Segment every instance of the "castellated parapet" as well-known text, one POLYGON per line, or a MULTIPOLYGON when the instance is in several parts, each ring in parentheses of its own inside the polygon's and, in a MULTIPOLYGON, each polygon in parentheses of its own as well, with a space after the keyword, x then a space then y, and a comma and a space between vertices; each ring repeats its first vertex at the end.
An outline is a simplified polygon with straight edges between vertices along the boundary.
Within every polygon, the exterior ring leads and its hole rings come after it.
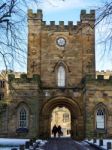
POLYGON ((16 75, 14 74, 10 74, 9 73, 8 78, 9 83, 37 83, 35 84, 40 85, 41 80, 40 82, 40 76, 38 75, 33 75, 32 78, 27 77, 27 74, 20 74, 20 77, 16 77, 16 75))
POLYGON ((39 20, 43 19, 43 17, 42 10, 38 9, 37 12, 38 13, 33 13, 32 9, 29 9, 28 12, 28 19, 35 19, 39 20))
POLYGON ((80 18, 81 22, 86 21, 94 21, 95 19, 95 10, 90 10, 90 13, 87 13, 86 10, 81 10, 81 13, 80 18))
POLYGON ((73 86, 75 82, 76 84, 80 83, 82 77, 86 74, 91 74, 95 76, 95 43, 95 34, 94 30, 95 30, 94 26, 95 22, 95 11, 91 9, 90 13, 86 13, 86 11, 82 9, 80 16, 80 21, 77 22, 77 25, 73 25, 73 21, 68 21, 68 25, 65 25, 64 21, 59 21, 59 22, 58 26, 54 21, 50 21, 50 22, 49 26, 44 20, 43 22, 43 17, 42 10, 37 10, 37 13, 33 13, 31 9, 28 12, 28 63, 27 68, 28 76, 31 78, 33 74, 39 74, 44 85, 48 87, 48 85, 52 87, 57 86, 55 81, 56 77, 56 68, 55 66, 61 62, 65 65, 67 70, 66 70, 69 77, 69 79, 67 79, 67 86, 73 86), (60 38, 64 39, 65 43, 64 45, 60 46, 59 41, 60 38), (76 68, 70 72, 70 68, 76 68), (50 83, 48 82, 51 81, 50 83))
POLYGON ((71 29, 75 31, 77 29, 82 25, 86 24, 86 25, 88 24, 92 27, 94 27, 95 15, 95 10, 90 10, 90 13, 87 13, 86 10, 81 10, 80 18, 80 22, 79 20, 76 25, 72 23, 74 22, 72 21, 68 21, 68 24, 66 25, 65 26, 64 21, 59 21, 59 23, 60 24, 56 25, 55 21, 50 21, 50 22, 49 26, 47 23, 46 25, 46 21, 43 21, 43 17, 42 10, 38 9, 37 12, 38 13, 33 13, 33 12, 30 8, 28 11, 28 20, 35 20, 39 21, 40 19, 41 23, 42 29, 47 30, 63 31, 67 31, 71 30, 71 29))
POLYGON ((88 84, 89 83, 90 84, 93 86, 95 85, 100 86, 105 85, 106 86, 110 85, 111 87, 112 83, 112 75, 111 75, 107 78, 105 78, 105 75, 103 75, 99 74, 99 76, 98 74, 96 79, 91 76, 92 75, 87 75, 85 79, 83 80, 88 84), (93 84, 91 84, 91 83, 92 83, 93 84))
POLYGON ((96 71, 96 79, 99 75, 103 75, 104 77, 104 79, 109 79, 110 77, 111 75, 112 77, 112 71, 110 70, 105 70, 107 71, 102 70, 100 71, 96 71))

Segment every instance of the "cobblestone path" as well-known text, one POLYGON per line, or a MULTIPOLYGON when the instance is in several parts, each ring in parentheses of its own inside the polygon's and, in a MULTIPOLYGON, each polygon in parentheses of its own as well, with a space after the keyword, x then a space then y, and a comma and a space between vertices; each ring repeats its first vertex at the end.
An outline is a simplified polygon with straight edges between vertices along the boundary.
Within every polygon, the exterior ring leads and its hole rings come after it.
POLYGON ((46 145, 45 144, 44 150, 99 150, 96 148, 92 147, 88 144, 84 142, 81 142, 75 141, 70 138, 55 138, 57 139, 52 138, 54 139, 50 139, 46 145))

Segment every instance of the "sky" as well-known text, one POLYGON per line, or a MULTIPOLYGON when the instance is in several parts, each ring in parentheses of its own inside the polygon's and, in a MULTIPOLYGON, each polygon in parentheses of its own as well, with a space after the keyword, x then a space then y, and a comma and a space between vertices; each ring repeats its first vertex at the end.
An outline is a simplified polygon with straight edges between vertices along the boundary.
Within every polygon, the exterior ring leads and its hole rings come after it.
MULTIPOLYGON (((48 22, 47 23, 49 24, 49 21, 55 21, 57 25, 60 20, 61 20, 65 22, 66 25, 68 21, 73 21, 75 25, 80 19, 80 13, 81 9, 86 9, 87 13, 88 11, 89 13, 90 9, 96 9, 104 4, 105 0, 43 0, 38 4, 38 8, 43 10, 43 20, 48 22)), ((98 43, 102 42, 101 41, 101 38, 103 38, 107 29, 105 25, 102 28, 102 24, 100 24, 96 27, 95 34, 95 45, 96 63, 96 70, 100 70, 98 71, 105 70, 112 70, 112 55, 110 51, 109 50, 109 46, 107 46, 107 51, 106 53, 104 49, 104 45, 98 43)), ((33 8, 33 11, 36 11, 37 8, 35 6, 33 2, 32 4, 31 2, 30 7, 33 8)))
MULTIPOLYGON (((44 20, 48 23, 53 20, 54 21, 58 24, 58 21, 63 20, 66 25, 68 21, 73 21, 75 25, 80 19, 80 13, 81 9, 86 9, 88 13, 90 10, 91 9, 96 9, 100 6, 102 6, 104 1, 102 0, 93 0, 95 1, 89 0, 44 0, 38 5, 38 9, 39 8, 43 10, 43 16, 44 20)), ((105 52, 104 47, 104 45, 99 44, 102 37, 104 36, 105 32, 107 29, 104 25, 102 29, 102 23, 100 26, 100 24, 96 27, 95 38, 96 41, 95 41, 96 65, 96 70, 100 70, 98 71, 105 70, 112 70, 112 56, 111 52, 108 51, 109 47, 107 47, 107 52, 105 52)), ((30 6, 33 8, 35 8, 35 6, 30 6)), ((35 12, 35 9, 34 10, 35 12)))
MULTIPOLYGON (((28 6, 29 9, 33 9, 33 12, 36 12, 38 8, 43 10, 43 20, 48 22, 46 23, 49 24, 49 21, 55 21, 57 25, 59 21, 64 21, 66 25, 68 21, 73 21, 75 25, 76 23, 77 25, 77 21, 80 21, 80 13, 81 9, 86 9, 88 13, 90 10, 91 9, 95 9, 104 4, 102 3, 106 0, 39 0, 38 6, 37 4, 36 6, 33 0, 30 1, 28 0, 29 1, 28 6)), ((102 44, 99 44, 101 38, 103 38, 107 29, 105 25, 102 27, 103 26, 99 24, 96 28, 95 37, 95 44, 96 62, 96 70, 100 70, 98 71, 105 70, 112 70, 112 55, 110 51, 109 53, 109 46, 107 46, 107 51, 105 54, 104 47, 102 44)), ((26 62, 25 64, 24 62, 24 66, 17 66, 17 63, 15 63, 15 65, 14 70, 17 71, 26 72, 27 66, 26 62)), ((26 21, 26 25, 27 27, 27 23, 26 21)), ((27 9, 26 12, 27 14, 27 9)), ((26 46, 27 48, 27 45, 26 46)))

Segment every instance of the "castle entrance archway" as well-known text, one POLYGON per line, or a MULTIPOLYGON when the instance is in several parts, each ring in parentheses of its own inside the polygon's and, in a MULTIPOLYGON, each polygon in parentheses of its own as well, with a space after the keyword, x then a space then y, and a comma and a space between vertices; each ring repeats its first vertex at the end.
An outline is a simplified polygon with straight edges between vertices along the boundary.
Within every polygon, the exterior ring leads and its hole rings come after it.
POLYGON ((51 118, 53 110, 55 110, 57 108, 66 108, 70 113, 71 125, 70 130, 71 128, 70 135, 71 137, 78 140, 79 139, 83 139, 84 137, 84 122, 83 118, 84 120, 82 113, 81 114, 81 109, 79 105, 75 100, 65 97, 55 97, 57 98, 53 98, 48 100, 43 104, 40 114, 39 130, 40 134, 39 132, 40 137, 44 138, 48 138, 51 137, 51 118))

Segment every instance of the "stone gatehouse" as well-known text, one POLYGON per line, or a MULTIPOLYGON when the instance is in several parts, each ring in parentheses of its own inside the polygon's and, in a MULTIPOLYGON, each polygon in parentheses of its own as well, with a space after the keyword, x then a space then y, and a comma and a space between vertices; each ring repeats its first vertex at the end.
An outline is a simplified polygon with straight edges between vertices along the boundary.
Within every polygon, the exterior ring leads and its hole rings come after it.
POLYGON ((43 15, 41 10, 38 10, 37 13, 33 13, 31 9, 28 12, 28 53, 27 74, 21 74, 21 78, 16 78, 14 74, 8 74, 8 80, 9 84, 4 86, 6 90, 5 97, 0 102, 0 137, 12 137, 33 138, 31 137, 49 138, 51 135, 51 115, 54 109, 58 107, 60 108, 65 107, 70 111, 71 119, 71 129, 70 134, 72 138, 77 139, 83 139, 87 137, 99 136, 106 137, 112 136, 112 76, 108 79, 104 79, 102 75, 98 75, 96 80, 95 63, 95 31, 94 27, 95 19, 95 11, 91 9, 90 13, 86 13, 86 11, 82 9, 80 16, 80 21, 77 22, 77 25, 74 25, 70 20, 66 26, 62 20, 57 26, 53 20, 48 26, 44 20, 43 22, 43 15))

